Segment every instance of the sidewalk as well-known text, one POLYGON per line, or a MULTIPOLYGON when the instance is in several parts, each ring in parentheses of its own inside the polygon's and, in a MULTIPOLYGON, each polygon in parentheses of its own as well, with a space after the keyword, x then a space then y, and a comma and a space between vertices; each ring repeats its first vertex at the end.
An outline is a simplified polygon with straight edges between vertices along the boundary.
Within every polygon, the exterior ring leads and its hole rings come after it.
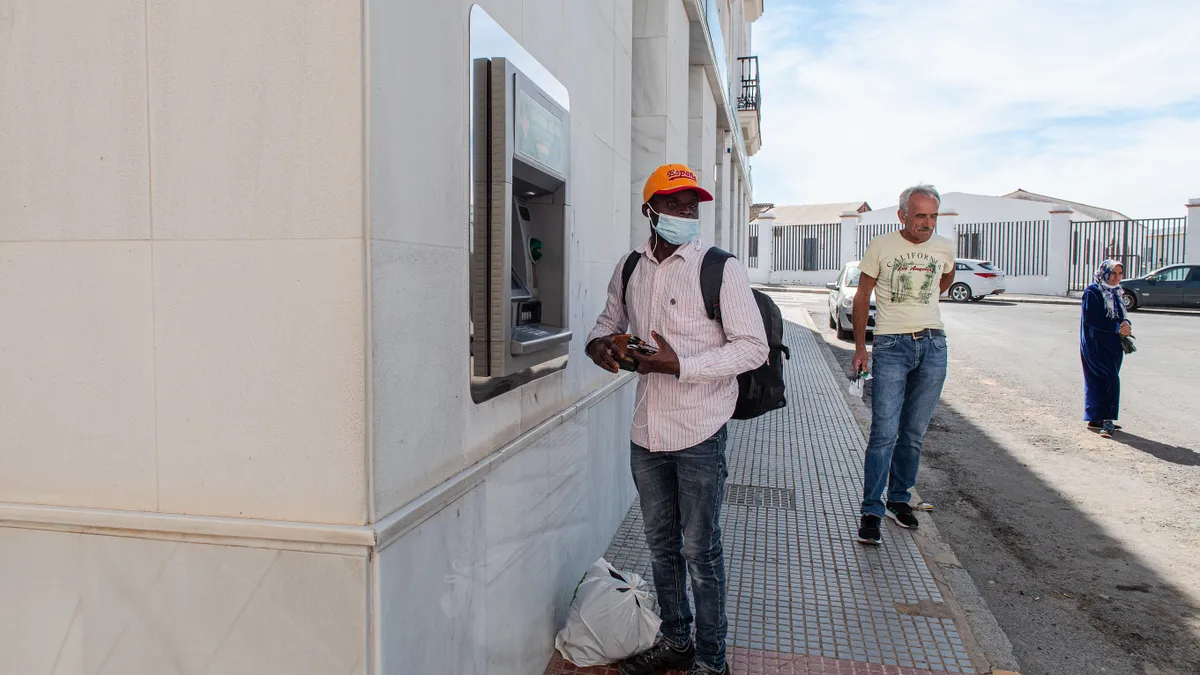
MULTIPOLYGON (((812 332, 789 322, 784 340, 793 350, 787 369, 789 407, 755 420, 731 423, 728 450, 730 473, 722 519, 728 580, 729 656, 734 675, 943 675, 947 673, 977 673, 957 626, 911 533, 885 521, 883 546, 868 547, 855 543, 865 440, 841 389, 843 382, 832 373, 812 332)), ((605 557, 617 568, 632 570, 650 579, 649 554, 644 545, 640 510, 635 501, 605 557)), ((545 675, 616 674, 616 667, 579 669, 555 655, 545 675)))
MULTIPOLYGON (((996 296, 990 296, 991 300, 1038 304, 1080 305, 1081 300, 1078 294, 1063 296, 1036 295, 1004 293, 996 296)), ((786 285, 752 284, 753 288, 766 292, 803 293, 825 295, 831 292, 822 286, 786 285)))

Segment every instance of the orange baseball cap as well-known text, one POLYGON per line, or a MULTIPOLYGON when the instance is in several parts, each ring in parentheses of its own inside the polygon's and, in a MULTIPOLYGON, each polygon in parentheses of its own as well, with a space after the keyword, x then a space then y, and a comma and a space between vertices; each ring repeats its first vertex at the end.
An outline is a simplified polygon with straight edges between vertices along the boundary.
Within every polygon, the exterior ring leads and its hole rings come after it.
POLYGON ((713 201, 713 196, 706 190, 699 186, 696 175, 690 168, 683 164, 667 164, 660 167, 654 171, 646 181, 643 192, 644 202, 648 202, 655 195, 671 194, 685 190, 695 190, 702 202, 713 201))

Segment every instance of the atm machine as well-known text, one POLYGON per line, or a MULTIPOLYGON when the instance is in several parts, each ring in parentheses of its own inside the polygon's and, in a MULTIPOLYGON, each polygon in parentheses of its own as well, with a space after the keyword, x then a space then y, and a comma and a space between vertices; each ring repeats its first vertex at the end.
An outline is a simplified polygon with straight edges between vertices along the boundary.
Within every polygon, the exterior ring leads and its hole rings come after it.
POLYGON ((473 82, 474 221, 471 264, 471 308, 474 327, 472 350, 475 377, 504 377, 567 355, 572 335, 569 327, 569 234, 568 230, 570 114, 505 58, 476 59, 473 82))

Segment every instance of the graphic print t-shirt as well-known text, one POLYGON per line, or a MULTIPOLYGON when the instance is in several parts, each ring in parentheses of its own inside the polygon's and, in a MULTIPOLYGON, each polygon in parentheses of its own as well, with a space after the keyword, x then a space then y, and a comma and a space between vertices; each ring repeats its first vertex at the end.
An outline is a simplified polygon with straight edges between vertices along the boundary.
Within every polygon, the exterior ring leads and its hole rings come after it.
POLYGON ((943 329, 939 307, 940 285, 941 277, 955 268, 955 246, 950 239, 935 235, 923 244, 912 244, 897 231, 874 238, 867 249, 859 266, 862 273, 876 279, 876 334, 894 334, 914 332, 929 328, 943 329))

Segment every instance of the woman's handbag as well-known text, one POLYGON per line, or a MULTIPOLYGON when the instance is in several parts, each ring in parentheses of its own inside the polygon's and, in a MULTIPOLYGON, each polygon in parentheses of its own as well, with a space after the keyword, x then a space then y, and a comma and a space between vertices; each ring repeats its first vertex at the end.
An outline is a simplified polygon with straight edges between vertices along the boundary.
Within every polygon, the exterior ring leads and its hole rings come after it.
POLYGON ((1122 335, 1119 336, 1122 349, 1125 354, 1130 354, 1137 351, 1133 335, 1128 336, 1122 335))

